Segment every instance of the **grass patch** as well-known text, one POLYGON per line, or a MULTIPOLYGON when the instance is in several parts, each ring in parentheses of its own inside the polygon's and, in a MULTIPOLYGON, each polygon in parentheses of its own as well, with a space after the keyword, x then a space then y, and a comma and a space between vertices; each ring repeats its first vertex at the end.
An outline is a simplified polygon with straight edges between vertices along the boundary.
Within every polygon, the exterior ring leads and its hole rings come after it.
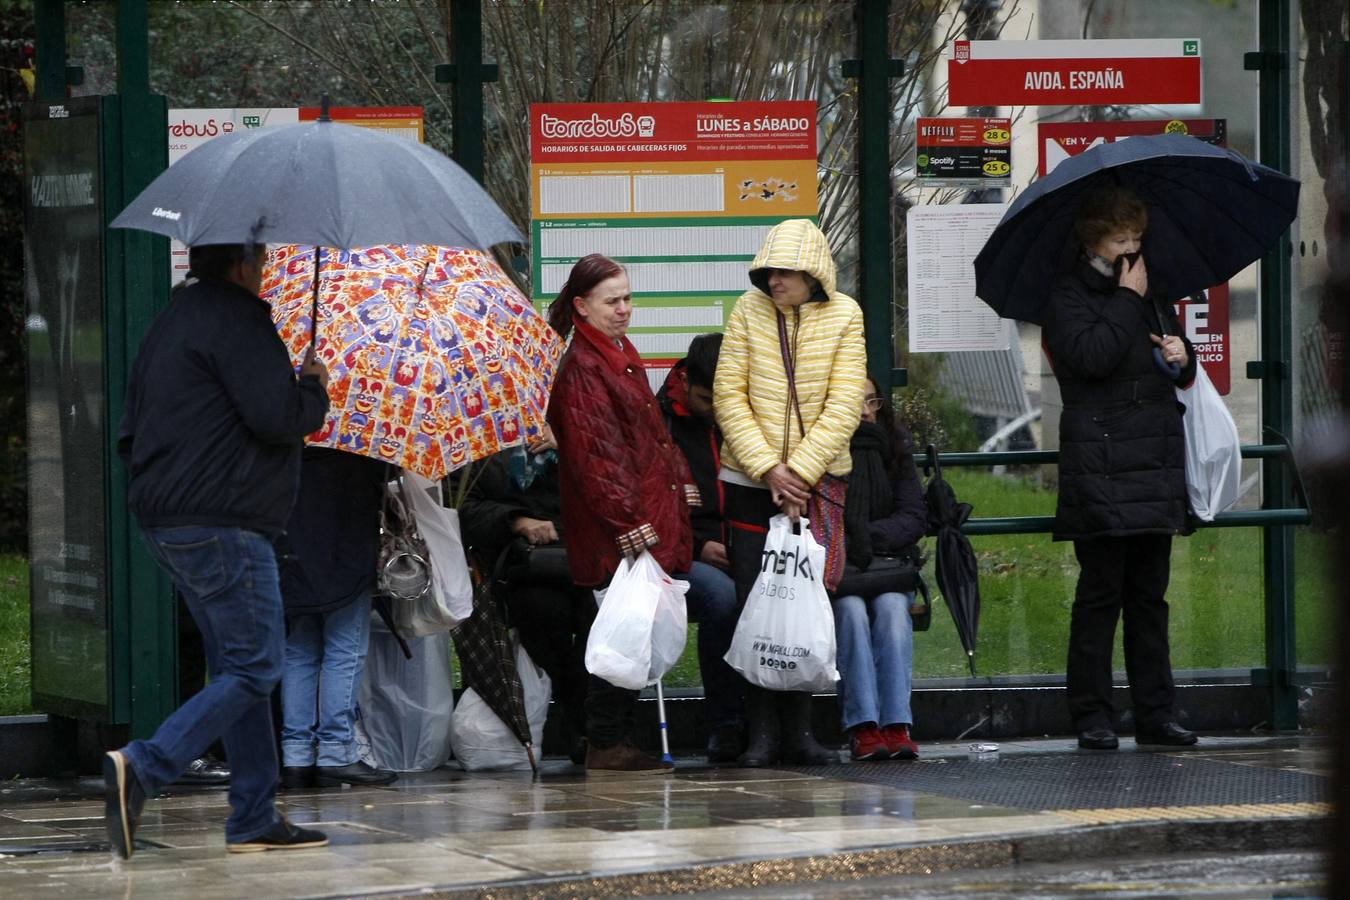
POLYGON ((33 712, 30 701, 31 666, 29 633, 29 607, 28 566, 25 559, 16 555, 0 555, 0 715, 17 715, 33 712))

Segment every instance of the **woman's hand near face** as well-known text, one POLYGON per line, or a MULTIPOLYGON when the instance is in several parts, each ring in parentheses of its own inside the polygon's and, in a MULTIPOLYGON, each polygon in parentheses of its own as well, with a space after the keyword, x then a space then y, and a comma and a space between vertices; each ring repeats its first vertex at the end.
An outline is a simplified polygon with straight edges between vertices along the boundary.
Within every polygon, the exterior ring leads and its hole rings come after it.
POLYGON ((1135 292, 1141 297, 1146 297, 1148 288, 1148 281, 1146 265, 1142 254, 1132 266, 1127 256, 1121 258, 1121 269, 1118 284, 1135 292))

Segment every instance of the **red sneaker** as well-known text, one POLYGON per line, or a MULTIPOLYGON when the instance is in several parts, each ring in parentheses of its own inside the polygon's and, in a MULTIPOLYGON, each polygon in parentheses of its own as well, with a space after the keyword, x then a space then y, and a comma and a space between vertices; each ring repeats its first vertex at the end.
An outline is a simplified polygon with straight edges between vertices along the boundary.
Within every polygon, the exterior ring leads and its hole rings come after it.
POLYGON ((881 729, 880 736, 889 751, 889 758, 913 760, 918 758, 918 747, 911 737, 908 724, 890 724, 881 729))
POLYGON ((890 758, 890 752, 886 742, 875 724, 870 722, 856 726, 849 730, 850 736, 850 753, 853 760, 863 761, 872 760, 882 760, 890 758))

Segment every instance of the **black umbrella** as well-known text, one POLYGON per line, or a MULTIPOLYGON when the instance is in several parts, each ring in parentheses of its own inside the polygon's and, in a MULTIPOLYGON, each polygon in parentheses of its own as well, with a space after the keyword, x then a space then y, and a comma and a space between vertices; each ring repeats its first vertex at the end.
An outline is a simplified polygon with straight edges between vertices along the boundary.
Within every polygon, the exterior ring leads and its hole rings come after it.
POLYGON ((1297 213, 1299 181, 1226 150, 1185 135, 1168 134, 1134 137, 1098 146, 1059 164, 1049 175, 1036 181, 1015 200, 975 259, 976 294, 1003 317, 1039 323, 1051 281, 1077 254, 1071 230, 1084 195, 1102 184, 1120 184, 1135 190, 1148 208, 1149 220, 1142 250, 1150 280, 1172 301, 1220 284, 1260 257, 1282 236, 1297 213))
POLYGON ((937 537, 935 568, 938 587, 950 611, 963 647, 967 655, 971 674, 975 675, 975 654, 980 606, 979 573, 973 546, 960 528, 974 510, 970 504, 958 501, 952 488, 942 476, 935 445, 930 444, 927 449, 928 466, 933 470, 925 491, 928 520, 928 534, 937 537))
POLYGON ((538 772, 522 686, 507 623, 493 589, 500 583, 495 578, 478 579, 472 614, 452 631, 465 687, 472 688, 486 704, 508 727, 525 748, 532 770, 538 772))

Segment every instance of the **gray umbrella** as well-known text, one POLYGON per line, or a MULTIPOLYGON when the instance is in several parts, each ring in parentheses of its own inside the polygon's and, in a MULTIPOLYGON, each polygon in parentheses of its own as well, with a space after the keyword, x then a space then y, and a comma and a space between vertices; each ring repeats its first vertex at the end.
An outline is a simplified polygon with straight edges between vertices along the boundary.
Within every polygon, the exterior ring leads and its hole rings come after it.
POLYGON ((346 249, 393 243, 486 248, 501 242, 524 242, 520 233, 482 187, 452 160, 419 142, 366 128, 340 125, 327 119, 326 104, 320 121, 277 128, 247 130, 215 138, 190 153, 158 176, 110 225, 164 234, 187 244, 272 243, 314 245, 346 249))

